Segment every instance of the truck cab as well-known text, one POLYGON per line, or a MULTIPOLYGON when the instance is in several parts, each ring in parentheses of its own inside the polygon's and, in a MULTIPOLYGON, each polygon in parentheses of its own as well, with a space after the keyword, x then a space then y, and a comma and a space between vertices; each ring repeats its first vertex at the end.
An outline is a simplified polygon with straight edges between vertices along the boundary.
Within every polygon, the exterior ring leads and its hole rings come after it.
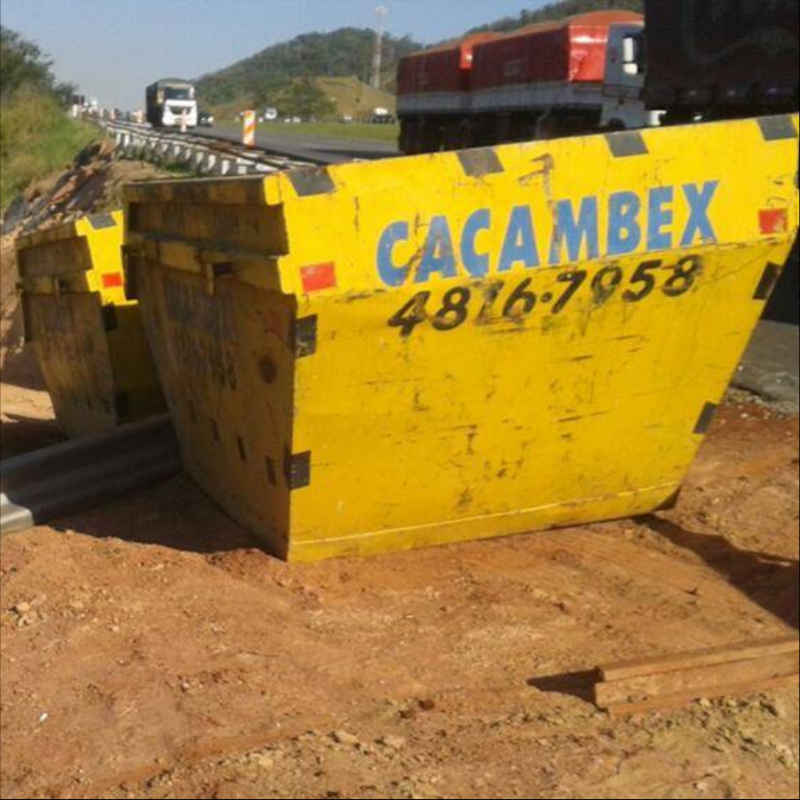
POLYGON ((151 125, 155 127, 194 128, 198 125, 198 105, 195 94, 195 88, 192 83, 178 79, 163 79, 147 86, 146 95, 147 118, 151 125))
POLYGON ((604 96, 603 111, 601 123, 603 128, 614 130, 634 129, 660 125, 662 113, 658 111, 646 111, 644 103, 645 73, 646 69, 645 28, 644 23, 619 23, 611 26, 608 43, 606 72, 603 92, 604 96))

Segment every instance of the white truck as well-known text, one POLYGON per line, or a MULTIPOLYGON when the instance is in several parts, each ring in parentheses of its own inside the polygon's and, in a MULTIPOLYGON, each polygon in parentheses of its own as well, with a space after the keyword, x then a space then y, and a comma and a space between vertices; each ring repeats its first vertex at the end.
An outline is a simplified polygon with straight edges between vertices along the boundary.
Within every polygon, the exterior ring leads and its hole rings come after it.
POLYGON ((146 112, 147 120, 153 127, 192 128, 198 126, 198 106, 195 94, 195 87, 191 82, 174 78, 158 80, 146 88, 146 112))

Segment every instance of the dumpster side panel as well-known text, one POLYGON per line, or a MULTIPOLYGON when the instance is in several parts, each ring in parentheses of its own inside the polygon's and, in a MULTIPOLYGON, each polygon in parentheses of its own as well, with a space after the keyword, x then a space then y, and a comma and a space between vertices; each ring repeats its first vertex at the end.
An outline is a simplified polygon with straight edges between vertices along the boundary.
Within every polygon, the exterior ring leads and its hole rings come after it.
POLYGON ((98 292, 103 304, 103 326, 106 332, 113 386, 113 400, 117 424, 164 412, 166 405, 151 355, 137 302, 127 298, 125 291, 121 248, 124 230, 124 219, 121 211, 91 215, 80 220, 76 226, 88 243, 93 268, 89 274, 90 286, 98 292))
POLYGON ((125 302, 121 304, 104 306, 103 317, 106 330, 114 389, 114 399, 118 424, 164 412, 166 404, 143 325, 140 308, 134 303, 125 302))
POLYGON ((254 288, 229 278, 215 282, 211 295, 205 278, 177 269, 160 269, 156 263, 134 256, 142 298, 141 308, 151 333, 155 358, 181 444, 186 469, 225 509, 259 535, 270 550, 285 557, 288 553, 289 493, 291 475, 294 350, 294 300, 274 292, 254 288))
POLYGON ((88 436, 108 430, 116 424, 113 375, 108 344, 104 330, 102 308, 99 295, 95 293, 66 293, 62 294, 27 294, 26 299, 26 316, 33 332, 33 345, 60 425, 70 437, 88 436))
POLYGON ((165 405, 149 350, 137 305, 125 297, 121 253, 123 229, 122 212, 90 215, 72 223, 23 237, 18 244, 27 339, 35 349, 60 424, 71 437, 96 434, 127 421, 163 411, 165 405))

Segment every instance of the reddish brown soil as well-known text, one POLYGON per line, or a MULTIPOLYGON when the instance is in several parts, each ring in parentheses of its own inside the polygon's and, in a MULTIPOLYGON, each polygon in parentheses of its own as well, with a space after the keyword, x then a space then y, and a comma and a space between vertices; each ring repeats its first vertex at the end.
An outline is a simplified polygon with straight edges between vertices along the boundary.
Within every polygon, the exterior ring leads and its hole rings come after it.
POLYGON ((791 632, 798 627, 798 423, 752 405, 725 409, 676 509, 658 517, 363 560, 290 567, 266 556, 183 477, 134 498, 2 540, 1 547, 2 797, 275 798, 798 798, 798 690, 698 704, 681 710, 628 720, 611 719, 587 702, 584 671, 609 660, 667 653, 791 632))

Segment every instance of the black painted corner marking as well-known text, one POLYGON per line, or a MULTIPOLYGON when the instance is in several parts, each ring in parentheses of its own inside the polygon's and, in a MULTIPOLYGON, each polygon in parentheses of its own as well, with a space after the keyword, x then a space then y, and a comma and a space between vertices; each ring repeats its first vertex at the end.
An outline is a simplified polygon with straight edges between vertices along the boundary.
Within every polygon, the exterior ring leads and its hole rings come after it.
POLYGON ((708 433, 712 425, 719 407, 718 404, 708 402, 704 407, 693 432, 698 435, 704 435, 708 433))
POLYGON ((624 131, 607 134, 605 138, 608 143, 612 153, 615 158, 623 158, 640 156, 649 154, 649 149, 645 140, 641 132, 637 131, 624 131))
POLYGON ((491 174, 499 174, 504 172, 504 168, 495 149, 491 148, 472 149, 471 150, 459 151, 457 155, 464 171, 468 175, 474 177, 480 177, 491 174))
POLYGON ((274 460, 270 457, 266 455, 264 462, 268 480, 271 486, 277 486, 277 474, 274 460))
POLYGON ((33 324, 32 319, 31 310, 25 293, 23 293, 21 299, 22 316, 23 324, 24 343, 27 344, 32 343, 34 340, 33 324))
POLYGON ((127 420, 130 416, 130 398, 127 392, 122 392, 114 394, 114 406, 115 414, 118 420, 127 420))
POLYGON ((117 329, 118 325, 116 309, 115 305, 112 303, 102 307, 103 328, 107 332, 113 331, 117 329))
POLYGON ((769 142, 786 140, 798 138, 798 132, 796 128, 792 117, 787 115, 782 116, 764 117, 758 120, 759 127, 765 140, 769 142))
POLYGON ((290 490, 295 490, 307 487, 311 484, 311 451, 290 456, 287 460, 287 480, 290 490))
POLYGON ((138 260, 124 244, 122 250, 122 255, 125 297, 129 300, 138 300, 138 285, 139 269, 138 260))
POLYGON ((768 301, 781 276, 782 268, 780 265, 770 261, 766 266, 754 296, 756 301, 768 301))
POLYGON ((112 215, 107 212, 90 215, 88 218, 91 225, 95 230, 99 230, 113 227, 117 224, 112 215))
POLYGON ((288 172, 288 176, 295 190, 300 197, 308 197, 334 193, 337 187, 326 168, 302 168, 288 172))
POLYGON ((307 316, 296 320, 294 327, 295 355, 298 359, 314 355, 317 351, 318 335, 318 315, 307 316))

